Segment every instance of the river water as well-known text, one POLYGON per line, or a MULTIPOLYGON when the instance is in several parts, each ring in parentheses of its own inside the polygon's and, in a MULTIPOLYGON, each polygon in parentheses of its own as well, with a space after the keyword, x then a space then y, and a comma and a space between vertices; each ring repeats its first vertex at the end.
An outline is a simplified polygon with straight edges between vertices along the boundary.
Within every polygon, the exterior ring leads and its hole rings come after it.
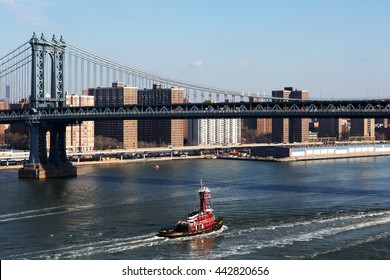
POLYGON ((18 180, 16 171, 0 171, 0 259, 278 259, 390 259, 390 157, 348 159, 282 163, 253 161, 217 160, 180 160, 159 162, 160 170, 153 169, 154 163, 134 163, 79 167, 79 175, 75 178, 39 180, 18 180), (223 216, 225 225, 219 232, 187 239, 169 239, 156 237, 159 228, 175 225, 178 219, 183 218, 198 205, 198 186, 200 179, 211 189, 213 206, 217 216, 223 216))

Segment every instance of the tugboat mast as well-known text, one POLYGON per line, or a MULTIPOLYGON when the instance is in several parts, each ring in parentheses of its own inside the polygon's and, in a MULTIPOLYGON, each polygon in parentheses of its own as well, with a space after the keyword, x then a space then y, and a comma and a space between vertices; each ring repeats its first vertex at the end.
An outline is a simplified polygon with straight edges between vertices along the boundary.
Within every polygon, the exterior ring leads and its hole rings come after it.
POLYGON ((208 198, 209 200, 211 197, 210 190, 206 187, 204 186, 202 181, 201 180, 200 190, 199 188, 200 206, 200 211, 202 212, 206 212, 207 207, 207 203, 206 199, 208 198))

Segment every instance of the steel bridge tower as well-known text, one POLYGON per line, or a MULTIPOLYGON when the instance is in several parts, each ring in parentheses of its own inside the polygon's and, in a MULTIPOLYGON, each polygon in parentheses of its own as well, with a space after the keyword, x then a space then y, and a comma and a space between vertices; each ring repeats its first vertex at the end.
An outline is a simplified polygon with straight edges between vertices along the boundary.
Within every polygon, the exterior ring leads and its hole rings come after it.
MULTIPOLYGON (((41 121, 38 116, 31 119, 28 123, 30 131, 30 154, 28 162, 19 171, 19 178, 43 178, 54 177, 77 176, 77 169, 68 160, 66 154, 66 127, 69 123, 68 122, 48 121, 41 121), (50 134, 50 149, 49 158, 47 155, 47 144, 46 137, 48 131, 50 134)), ((62 38, 58 42, 54 36, 51 41, 47 41, 42 34, 41 38, 37 38, 34 34, 30 41, 32 52, 32 59, 30 109, 31 114, 37 114, 39 108, 52 107, 62 107, 66 106, 66 97, 64 93, 64 72, 65 50, 66 45, 62 38)))

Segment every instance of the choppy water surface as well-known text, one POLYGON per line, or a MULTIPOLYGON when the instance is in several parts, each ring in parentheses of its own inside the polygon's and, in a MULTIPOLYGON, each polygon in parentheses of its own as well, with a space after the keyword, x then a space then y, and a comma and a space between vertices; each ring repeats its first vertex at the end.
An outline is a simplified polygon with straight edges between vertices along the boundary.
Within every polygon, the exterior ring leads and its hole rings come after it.
POLYGON ((186 160, 161 162, 159 170, 152 169, 154 163, 145 163, 80 167, 78 178, 40 180, 19 180, 15 171, 0 171, 0 259, 267 259, 390 259, 390 157, 373 158, 286 163, 218 160, 186 160), (210 187, 215 213, 224 217, 225 225, 219 232, 187 239, 170 240, 155 236, 159 228, 173 225, 198 205, 197 189, 200 178, 210 187))

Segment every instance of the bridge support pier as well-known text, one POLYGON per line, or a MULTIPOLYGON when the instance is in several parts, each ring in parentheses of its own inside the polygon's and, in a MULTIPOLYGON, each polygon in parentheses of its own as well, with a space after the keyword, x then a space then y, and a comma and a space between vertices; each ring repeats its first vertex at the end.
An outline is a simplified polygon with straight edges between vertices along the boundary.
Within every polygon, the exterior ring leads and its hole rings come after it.
POLYGON ((73 164, 68 161, 66 154, 66 124, 53 123, 48 127, 43 127, 38 123, 30 124, 30 154, 28 163, 24 164, 23 168, 19 170, 19 178, 26 178, 39 179, 61 177, 77 176, 77 168, 73 164), (47 155, 47 151, 46 134, 48 130, 50 133, 50 154, 48 159, 47 155))
POLYGON ((38 179, 54 178, 63 177, 70 177, 77 176, 77 168, 70 163, 65 164, 61 164, 58 166, 50 164, 32 164, 28 163, 23 166, 18 172, 19 178, 38 179))

